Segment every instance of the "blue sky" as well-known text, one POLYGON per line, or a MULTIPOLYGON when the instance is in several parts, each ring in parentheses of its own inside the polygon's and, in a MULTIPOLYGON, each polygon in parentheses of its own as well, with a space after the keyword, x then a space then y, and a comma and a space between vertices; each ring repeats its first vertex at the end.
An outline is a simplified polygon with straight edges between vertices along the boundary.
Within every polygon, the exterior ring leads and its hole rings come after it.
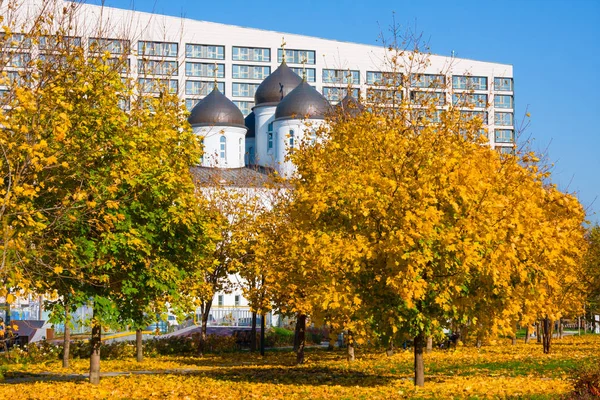
POLYGON ((546 155, 554 165, 552 179, 562 189, 576 194, 588 212, 590 221, 600 222, 600 121, 600 16, 600 0, 506 0, 501 2, 481 1, 438 1, 388 0, 366 1, 326 0, 280 1, 246 0, 242 1, 152 0, 106 0, 105 5, 196 19, 368 44, 376 44, 379 33, 390 25, 393 17, 404 27, 423 33, 433 53, 449 56, 453 50, 457 57, 512 64, 514 68, 516 114, 517 126, 524 117, 526 108, 531 114, 530 126, 520 139, 531 138, 533 149, 546 155))

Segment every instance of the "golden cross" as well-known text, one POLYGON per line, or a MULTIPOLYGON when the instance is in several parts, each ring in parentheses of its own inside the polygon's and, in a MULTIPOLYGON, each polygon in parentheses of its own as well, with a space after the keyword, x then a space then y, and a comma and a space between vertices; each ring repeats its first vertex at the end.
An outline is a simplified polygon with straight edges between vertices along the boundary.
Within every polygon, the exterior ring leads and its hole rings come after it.
POLYGON ((305 82, 306 80, 306 75, 307 77, 306 70, 307 57, 304 55, 302 58, 301 62, 302 66, 302 77, 305 82))
POLYGON ((215 61, 213 70, 214 80, 214 89, 218 89, 218 83, 217 79, 218 73, 219 67, 218 69, 218 65, 215 61))
POLYGON ((281 50, 282 48, 282 62, 285 62, 286 60, 285 46, 286 44, 284 37, 282 37, 281 50))

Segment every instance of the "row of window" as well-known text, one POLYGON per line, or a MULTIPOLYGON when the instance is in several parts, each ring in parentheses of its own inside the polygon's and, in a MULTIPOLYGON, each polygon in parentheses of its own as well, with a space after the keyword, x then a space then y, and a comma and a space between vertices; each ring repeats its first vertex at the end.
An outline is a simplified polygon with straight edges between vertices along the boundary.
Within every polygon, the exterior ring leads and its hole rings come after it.
MULTIPOLYGON (((218 306, 224 306, 224 295, 218 295, 217 299, 218 303, 218 306)), ((234 298, 234 305, 236 306, 240 306, 241 298, 241 296, 239 295, 235 295, 234 298)), ((260 316, 256 317, 260 319, 260 316)))

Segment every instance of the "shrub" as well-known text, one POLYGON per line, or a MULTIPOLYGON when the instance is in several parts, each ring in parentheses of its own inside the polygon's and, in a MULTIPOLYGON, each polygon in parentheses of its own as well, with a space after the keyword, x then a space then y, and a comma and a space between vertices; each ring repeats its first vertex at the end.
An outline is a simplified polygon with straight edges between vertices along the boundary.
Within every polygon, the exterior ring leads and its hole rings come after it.
POLYGON ((573 375, 574 381, 574 391, 566 398, 571 399, 594 399, 600 397, 600 365, 593 363, 588 363, 574 371, 573 375))
POLYGON ((293 346, 294 340, 294 332, 290 330, 283 328, 273 327, 265 332, 265 347, 274 347, 293 346))

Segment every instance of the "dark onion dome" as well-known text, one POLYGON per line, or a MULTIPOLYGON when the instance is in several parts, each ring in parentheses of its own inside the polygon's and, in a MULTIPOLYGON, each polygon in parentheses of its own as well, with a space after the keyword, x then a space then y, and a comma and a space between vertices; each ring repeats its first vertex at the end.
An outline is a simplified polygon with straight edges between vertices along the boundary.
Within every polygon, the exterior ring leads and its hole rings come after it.
POLYGON ((188 122, 193 126, 229 126, 245 128, 244 117, 242 113, 236 105, 224 95, 215 87, 212 92, 196 104, 188 118, 188 122))
POLYGON ((246 126, 248 130, 246 134, 247 139, 248 138, 254 138, 255 136, 255 116, 254 112, 251 112, 245 119, 245 126, 246 126))
POLYGON ((255 106, 264 105, 262 106, 276 105, 288 94, 302 82, 302 79, 294 72, 290 69, 284 61, 284 62, 260 84, 255 93, 255 106))
POLYGON ((279 104, 276 109, 275 115, 275 119, 324 119, 330 109, 330 105, 326 98, 313 87, 303 80, 302 83, 289 93, 279 104))
POLYGON ((355 98, 349 93, 335 106, 335 113, 341 112, 346 115, 355 116, 359 114, 364 110, 364 106, 355 98))

